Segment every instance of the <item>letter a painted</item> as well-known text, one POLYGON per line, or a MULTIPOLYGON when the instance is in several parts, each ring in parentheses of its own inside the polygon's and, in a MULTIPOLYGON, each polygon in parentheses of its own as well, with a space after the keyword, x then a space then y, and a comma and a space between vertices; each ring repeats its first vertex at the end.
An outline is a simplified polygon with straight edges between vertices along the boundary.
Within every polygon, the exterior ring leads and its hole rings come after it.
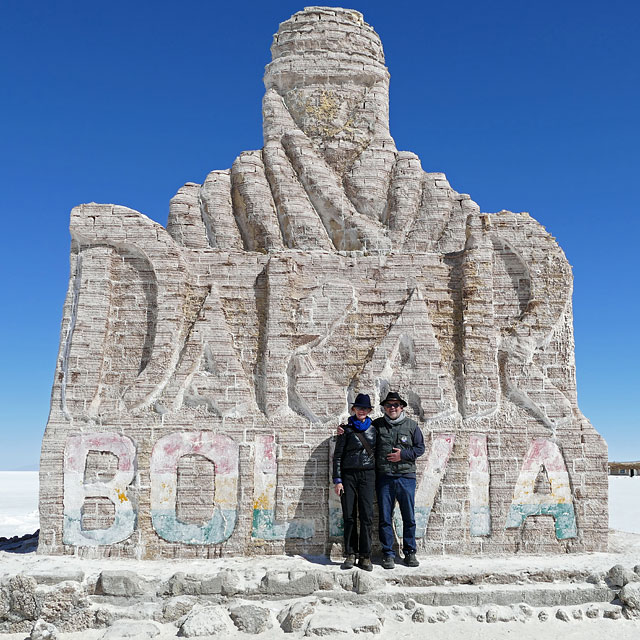
POLYGON ((557 444, 547 439, 536 439, 532 443, 526 455, 514 492, 514 497, 507 517, 506 528, 519 528, 527 517, 535 515, 549 515, 554 518, 556 537, 560 539, 573 538, 577 536, 576 520, 566 465, 557 444), (551 494, 535 493, 536 479, 543 465, 547 472, 551 488, 551 494))

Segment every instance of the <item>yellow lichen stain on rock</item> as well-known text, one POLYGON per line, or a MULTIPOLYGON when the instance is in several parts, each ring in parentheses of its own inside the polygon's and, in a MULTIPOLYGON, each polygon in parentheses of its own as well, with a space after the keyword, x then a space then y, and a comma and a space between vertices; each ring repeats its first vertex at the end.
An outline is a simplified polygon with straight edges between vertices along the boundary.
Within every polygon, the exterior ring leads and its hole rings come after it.
POLYGON ((124 492, 118 489, 116 489, 117 496, 121 503, 122 503, 129 500, 124 492))
POLYGON ((162 503, 171 502, 171 497, 174 492, 174 488, 171 484, 167 484, 165 481, 160 484, 161 489, 159 501, 162 503))
POLYGON ((317 105, 307 104, 305 111, 319 120, 326 122, 330 122, 334 121, 338 114, 338 103, 334 92, 332 91, 323 90, 317 105))
POLYGON ((270 502, 268 497, 266 493, 265 493, 255 498, 253 505, 253 509, 267 509, 271 508, 270 502))
POLYGON ((304 111, 308 117, 314 121, 313 125, 307 125, 307 133, 312 136, 319 136, 327 138, 331 138, 338 134, 344 127, 339 126, 339 101, 333 91, 322 90, 316 105, 309 101, 307 101, 304 107, 304 111))

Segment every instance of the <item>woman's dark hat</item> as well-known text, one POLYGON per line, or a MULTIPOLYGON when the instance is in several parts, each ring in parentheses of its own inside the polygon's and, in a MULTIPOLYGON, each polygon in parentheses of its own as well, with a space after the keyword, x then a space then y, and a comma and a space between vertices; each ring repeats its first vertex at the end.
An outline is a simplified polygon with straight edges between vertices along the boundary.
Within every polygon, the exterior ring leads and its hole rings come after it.
POLYGON ((372 407, 369 395, 365 394, 358 394, 352 404, 353 407, 356 407, 368 409, 372 409, 372 407))
POLYGON ((407 402, 404 401, 398 393, 394 392, 389 392, 384 400, 380 401, 381 407, 388 402, 395 401, 399 403, 404 407, 407 407, 407 402))

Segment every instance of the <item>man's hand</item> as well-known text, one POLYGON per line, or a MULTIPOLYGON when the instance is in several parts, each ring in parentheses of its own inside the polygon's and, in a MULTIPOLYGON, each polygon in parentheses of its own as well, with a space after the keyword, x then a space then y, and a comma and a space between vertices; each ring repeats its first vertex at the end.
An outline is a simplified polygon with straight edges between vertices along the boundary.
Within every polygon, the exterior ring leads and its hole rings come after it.
POLYGON ((398 448, 393 448, 392 453, 388 454, 386 458, 388 460, 386 461, 395 462, 399 462, 401 459, 401 450, 398 448))
POLYGON ((337 434, 338 436, 344 434, 344 429, 342 425, 338 425, 337 430, 337 434))
POLYGON ((344 492, 343 484, 341 483, 336 483, 334 486, 336 494, 339 496, 344 492))

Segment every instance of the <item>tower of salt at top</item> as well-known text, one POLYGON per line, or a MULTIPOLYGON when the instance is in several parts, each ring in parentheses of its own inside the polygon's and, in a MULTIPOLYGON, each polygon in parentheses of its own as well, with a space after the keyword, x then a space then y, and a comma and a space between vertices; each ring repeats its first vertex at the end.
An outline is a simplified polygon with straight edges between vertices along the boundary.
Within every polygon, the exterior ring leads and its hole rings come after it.
POLYGON ((476 203, 410 152, 397 150, 387 122, 389 77, 379 37, 358 11, 310 6, 279 25, 264 76, 264 148, 240 153, 230 169, 211 171, 202 184, 186 183, 171 201, 167 229, 127 207, 92 203, 79 206, 71 214, 71 270, 49 419, 41 451, 40 552, 143 557, 210 557, 229 554, 325 553, 341 541, 340 509, 331 489, 329 470, 333 434, 357 391, 369 393, 377 404, 388 390, 400 391, 425 433, 427 452, 420 461, 416 499, 419 552, 440 553, 593 551, 607 548, 607 446, 577 407, 569 263, 552 236, 527 213, 481 213, 476 203))

